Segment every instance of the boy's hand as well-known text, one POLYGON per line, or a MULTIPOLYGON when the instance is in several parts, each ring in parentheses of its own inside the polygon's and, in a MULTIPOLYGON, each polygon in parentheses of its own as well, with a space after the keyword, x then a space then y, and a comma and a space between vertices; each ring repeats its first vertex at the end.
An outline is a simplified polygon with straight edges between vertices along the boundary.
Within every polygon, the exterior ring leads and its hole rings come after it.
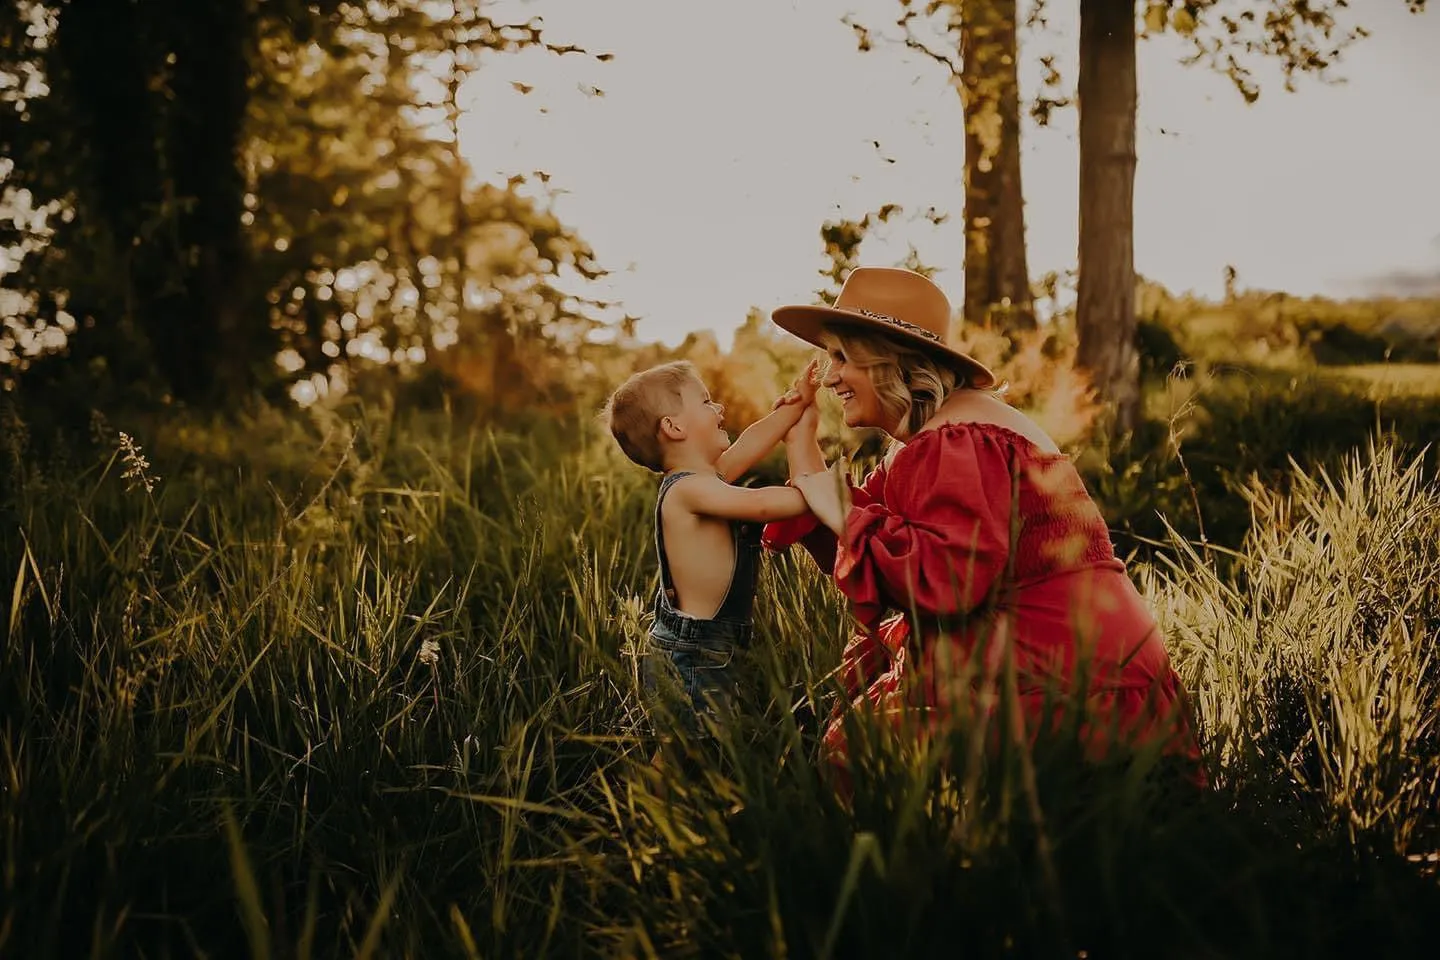
POLYGON ((787 391, 775 400, 771 410, 778 409, 783 406, 794 404, 809 406, 813 404, 819 387, 818 362, 817 358, 812 358, 787 391))
POLYGON ((792 385, 791 390, 799 395, 800 401, 808 406, 814 403, 820 383, 817 358, 812 357, 807 363, 800 375, 792 385))

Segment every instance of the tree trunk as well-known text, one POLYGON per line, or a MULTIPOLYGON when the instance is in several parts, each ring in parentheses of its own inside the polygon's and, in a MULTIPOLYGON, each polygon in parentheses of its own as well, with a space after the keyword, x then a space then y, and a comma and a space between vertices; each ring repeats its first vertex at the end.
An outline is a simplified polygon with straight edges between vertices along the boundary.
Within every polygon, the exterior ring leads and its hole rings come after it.
POLYGON ((56 40, 60 87, 72 108, 88 172, 78 191, 81 213, 121 258, 122 269, 96 283, 90 307, 120 327, 142 332, 150 361, 178 400, 197 401, 231 397, 252 385, 255 367, 273 341, 262 312, 244 300, 248 255, 241 219, 245 186, 239 162, 248 98, 250 42, 254 32, 248 0, 171 0, 143 5, 117 0, 74 0, 61 8, 56 40))
POLYGON ((140 276, 148 250, 140 249, 147 218, 154 218, 163 198, 163 174, 154 151, 161 129, 153 93, 153 58, 140 14, 134 5, 92 0, 73 0, 61 10, 54 41, 52 98, 66 105, 73 132, 70 162, 76 165, 74 191, 81 218, 97 251, 91 257, 105 268, 92 272, 89 297, 74 306, 83 313, 94 311, 121 327, 140 311, 146 287, 140 276))
POLYGON ((1133 190, 1136 162, 1136 123, 1137 95, 1135 6, 1133 0, 1081 0, 1078 92, 1079 136, 1078 359, 1099 396, 1113 404, 1112 438, 1119 439, 1136 426, 1140 396, 1138 353, 1136 348, 1135 281, 1133 254, 1133 190))
POLYGON ((249 96, 249 41, 254 32, 246 0, 183 0, 169 17, 175 51, 170 84, 173 96, 166 146, 168 164, 178 202, 176 239, 183 261, 181 286, 167 314, 153 318, 159 327, 152 339, 158 364, 178 398, 194 401, 235 398, 255 384, 254 367, 276 346, 262 307, 245 299, 249 254, 241 221, 245 184, 239 161, 249 96))
POLYGON ((1011 331, 1036 327, 1026 256, 1021 168, 1016 0, 966 0, 961 21, 961 93, 965 116, 965 319, 969 323, 1011 331))

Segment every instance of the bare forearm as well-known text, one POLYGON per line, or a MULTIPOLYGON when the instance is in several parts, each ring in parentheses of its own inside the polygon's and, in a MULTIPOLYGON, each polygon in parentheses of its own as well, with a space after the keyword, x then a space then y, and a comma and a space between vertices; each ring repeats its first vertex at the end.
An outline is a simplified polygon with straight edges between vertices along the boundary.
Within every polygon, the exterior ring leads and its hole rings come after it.
POLYGON ((842 538, 845 534, 849 510, 848 506, 839 512, 827 512, 825 516, 821 518, 822 525, 838 538, 842 538))
POLYGON ((768 486, 751 488, 735 487, 713 477, 693 483, 686 492, 682 502, 685 508, 697 514, 722 519, 765 523, 804 515, 810 511, 801 490, 785 486, 768 486))
POLYGON ((811 511, 801 492, 791 487, 773 486, 775 487, 753 488, 749 491, 754 495, 746 505, 747 515, 741 519, 765 523, 777 520, 782 520, 804 515, 811 511))
POLYGON ((802 436, 791 436, 786 438, 786 455, 789 475, 792 480, 800 476, 824 470, 826 466, 822 452, 819 446, 817 437, 813 432, 802 436))
POLYGON ((781 441, 789 430, 798 422, 805 408, 797 404, 790 404, 775 410, 745 430, 721 456, 717 462, 717 469, 721 477, 728 482, 732 482, 750 469, 781 441))

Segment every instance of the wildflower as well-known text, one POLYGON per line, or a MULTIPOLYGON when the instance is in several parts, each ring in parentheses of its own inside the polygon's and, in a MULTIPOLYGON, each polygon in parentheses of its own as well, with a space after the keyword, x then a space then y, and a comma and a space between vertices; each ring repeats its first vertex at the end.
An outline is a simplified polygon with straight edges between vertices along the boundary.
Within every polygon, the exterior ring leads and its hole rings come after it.
POLYGON ((147 494, 152 492, 156 483, 160 478, 149 473, 151 466, 139 446, 130 435, 123 431, 118 432, 121 457, 126 466, 121 476, 127 483, 126 491, 133 491, 137 485, 142 486, 147 494))

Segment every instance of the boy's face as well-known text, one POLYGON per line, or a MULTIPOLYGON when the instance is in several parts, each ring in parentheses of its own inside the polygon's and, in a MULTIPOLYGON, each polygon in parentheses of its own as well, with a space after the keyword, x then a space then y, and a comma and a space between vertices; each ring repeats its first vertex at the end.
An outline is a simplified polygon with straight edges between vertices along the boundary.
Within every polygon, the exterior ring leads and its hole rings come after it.
POLYGON ((724 406, 713 401, 706 387, 696 379, 682 387, 682 406, 678 413, 670 418, 684 431, 686 441, 694 443, 712 459, 718 458, 731 444, 731 439, 723 427, 724 406))

